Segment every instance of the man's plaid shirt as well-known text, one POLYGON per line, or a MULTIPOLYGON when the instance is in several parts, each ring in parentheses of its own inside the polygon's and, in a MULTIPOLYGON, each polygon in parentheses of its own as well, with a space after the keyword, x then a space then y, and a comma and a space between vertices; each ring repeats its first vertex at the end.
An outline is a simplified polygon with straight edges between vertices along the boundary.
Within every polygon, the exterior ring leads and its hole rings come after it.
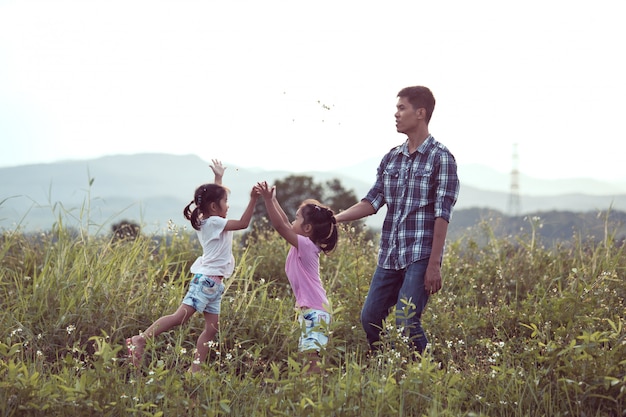
POLYGON ((408 141, 390 150, 383 158, 378 168, 376 182, 364 199, 372 204, 373 208, 377 211, 386 203, 387 212, 383 225, 378 261, 379 266, 386 269, 400 270, 416 261, 429 258, 432 247, 435 217, 440 217, 449 222, 453 207, 458 197, 459 183, 455 158, 446 147, 429 136, 411 156, 408 151, 408 141))

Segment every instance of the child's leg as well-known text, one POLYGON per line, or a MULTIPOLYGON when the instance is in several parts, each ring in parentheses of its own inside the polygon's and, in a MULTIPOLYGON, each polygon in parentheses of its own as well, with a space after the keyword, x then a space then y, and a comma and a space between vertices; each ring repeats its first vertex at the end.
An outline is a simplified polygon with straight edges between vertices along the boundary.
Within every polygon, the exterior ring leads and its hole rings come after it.
POLYGON ((319 374, 321 371, 319 364, 319 350, 327 345, 328 341, 327 326, 331 319, 330 314, 322 310, 308 309, 300 311, 299 320, 301 327, 301 333, 298 346, 300 353, 300 357, 304 359, 309 366, 308 371, 309 374, 319 374))
POLYGON ((309 366, 307 373, 310 374, 320 374, 321 370, 319 364, 320 357, 319 352, 315 351, 310 351, 308 352, 299 352, 300 359, 306 361, 305 365, 308 364, 309 366))
POLYGON ((175 313, 161 317, 157 320, 147 329, 142 333, 147 338, 153 338, 164 332, 168 331, 177 326, 186 323, 195 312, 194 308, 185 304, 181 304, 175 313))
POLYGON ((185 304, 181 304, 175 313, 164 316, 158 319, 147 329, 144 332, 127 339, 127 344, 130 351, 132 352, 131 357, 132 363, 137 367, 141 365, 143 355, 146 343, 146 339, 155 337, 164 332, 168 331, 174 327, 186 323, 195 312, 194 308, 185 304))
POLYGON ((196 372, 200 370, 201 364, 205 362, 208 355, 209 348, 208 343, 214 339, 219 329, 219 315, 204 312, 205 324, 204 330, 198 338, 194 360, 190 369, 191 372, 196 372))

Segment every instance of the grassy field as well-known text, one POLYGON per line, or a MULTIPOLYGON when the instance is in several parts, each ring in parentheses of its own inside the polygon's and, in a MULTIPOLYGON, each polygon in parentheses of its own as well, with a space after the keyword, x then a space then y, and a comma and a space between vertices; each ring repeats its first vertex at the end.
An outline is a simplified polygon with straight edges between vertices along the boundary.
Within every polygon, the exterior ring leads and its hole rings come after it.
POLYGON ((186 372, 192 358, 195 341, 203 325, 201 316, 147 344, 144 368, 139 372, 130 369, 125 359, 124 339, 146 328, 155 318, 174 311, 181 302, 189 277, 189 267, 201 251, 189 230, 170 229, 165 236, 141 236, 136 240, 112 242, 110 238, 61 228, 35 236, 4 230, 0 250, 0 416, 180 416, 626 416, 625 252, 609 232, 598 242, 580 239, 555 247, 544 247, 534 235, 542 220, 531 219, 527 235, 498 239, 491 236, 488 224, 479 225, 457 241, 449 242, 443 267, 444 289, 429 302, 423 321, 431 343, 423 358, 412 362, 401 334, 389 325, 382 352, 370 357, 358 317, 375 265, 377 243, 344 229, 337 252, 322 259, 323 277, 332 305, 331 341, 322 355, 322 375, 306 375, 297 354, 298 329, 293 298, 283 269, 287 246, 273 231, 246 243, 241 234, 235 250, 238 267, 228 285, 222 305, 221 332, 201 373, 192 375, 186 372))

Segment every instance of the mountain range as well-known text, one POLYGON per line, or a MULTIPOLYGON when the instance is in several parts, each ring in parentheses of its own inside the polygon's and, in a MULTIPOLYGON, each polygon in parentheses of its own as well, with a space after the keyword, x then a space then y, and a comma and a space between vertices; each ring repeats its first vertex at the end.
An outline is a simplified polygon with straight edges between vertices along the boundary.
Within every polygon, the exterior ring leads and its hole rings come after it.
MULTIPOLYGON (((0 168, 0 229, 12 230, 18 227, 28 231, 49 230, 54 222, 61 220, 67 226, 87 226, 95 231, 109 229, 111 223, 124 219, 141 224, 144 230, 161 231, 173 225, 189 227, 182 215, 183 207, 191 201, 195 187, 204 182, 211 182, 214 176, 207 162, 194 155, 137 154, 108 156, 89 160, 71 161, 0 168)), ((519 214, 556 210, 583 212, 612 209, 626 211, 626 181, 606 182, 584 178, 573 180, 542 180, 520 175, 518 181, 519 214)), ((511 176, 480 165, 459 166, 459 175, 462 186, 455 210, 482 208, 505 212, 509 209, 511 176)), ((239 167, 224 161, 227 167, 223 184, 230 189, 230 216, 239 216, 246 205, 251 188, 257 181, 266 180, 270 182, 288 177, 294 172, 264 170, 256 168, 239 167)), ((310 176, 320 183, 337 177, 345 189, 354 191, 359 198, 365 195, 374 180, 378 160, 367 160, 355 165, 327 172, 302 172, 296 174, 310 176)), ((381 227, 384 210, 368 219, 370 227, 381 227)))

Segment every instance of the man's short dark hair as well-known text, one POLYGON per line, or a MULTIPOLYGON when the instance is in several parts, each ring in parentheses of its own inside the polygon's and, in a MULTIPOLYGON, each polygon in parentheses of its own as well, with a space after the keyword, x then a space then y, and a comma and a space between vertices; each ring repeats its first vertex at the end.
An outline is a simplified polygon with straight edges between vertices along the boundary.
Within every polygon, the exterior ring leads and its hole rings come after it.
POLYGON ((429 88, 422 86, 413 86, 404 88, 398 93, 398 97, 407 99, 414 109, 424 108, 426 111, 426 122, 429 123, 435 106, 435 98, 429 88))

